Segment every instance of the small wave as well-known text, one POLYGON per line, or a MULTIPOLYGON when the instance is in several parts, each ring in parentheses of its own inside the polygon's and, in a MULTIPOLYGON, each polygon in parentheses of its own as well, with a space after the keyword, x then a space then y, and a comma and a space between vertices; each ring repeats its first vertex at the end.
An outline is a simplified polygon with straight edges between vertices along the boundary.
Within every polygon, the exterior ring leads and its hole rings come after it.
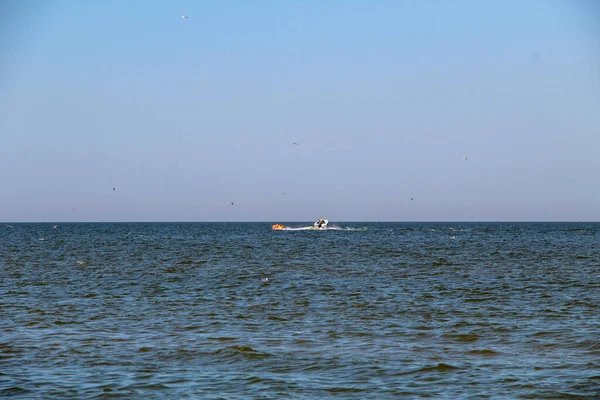
POLYGON ((476 341, 480 339, 480 336, 479 336, 475 334, 447 334, 443 336, 453 339, 458 342, 472 342, 476 341))
POLYGON ((459 368, 448 364, 442 363, 438 363, 438 365, 429 367, 425 367, 420 369, 419 372, 431 372, 429 371, 445 372, 459 369, 459 368))
POLYGON ((289 320, 287 318, 269 315, 268 318, 269 320, 276 321, 285 322, 289 320))
POLYGON ((77 324, 77 321, 70 321, 58 320, 53 323, 56 325, 64 325, 77 324))
POLYGON ((31 391, 20 387, 18 386, 12 386, 14 387, 10 387, 0 390, 0 394, 3 396, 6 395, 15 396, 22 395, 26 393, 30 393, 31 391))
POLYGON ((257 376, 251 376, 244 379, 245 383, 250 384, 259 384, 265 382, 266 382, 266 380, 257 376))
POLYGON ((219 349, 212 354, 221 358, 229 359, 233 361, 241 359, 260 359, 270 357, 271 354, 263 353, 251 347, 247 346, 230 346, 223 348, 219 349))
POLYGON ((533 334, 532 336, 537 337, 553 336, 560 335, 561 333, 557 331, 541 331, 533 334))
POLYGON ((425 372, 448 372, 460 369, 460 368, 448 364, 442 363, 438 363, 437 365, 431 366, 427 366, 412 370, 408 371, 400 372, 396 375, 408 375, 425 372))
POLYGON ((576 341, 568 345, 567 347, 571 348, 584 350, 587 351, 594 353, 598 353, 599 350, 600 352, 600 341, 592 339, 585 339, 587 340, 582 340, 576 341))
POLYGON ((137 384, 136 389, 141 391, 150 390, 156 390, 158 391, 167 389, 171 388, 168 385, 160 383, 146 383, 148 384, 144 384, 138 385, 137 384))
POLYGON ((477 350, 471 350, 467 352, 467 354, 472 355, 491 356, 501 355, 499 354, 501 353, 488 349, 481 349, 477 350))
POLYGON ((468 302, 480 302, 491 301, 495 300, 495 297, 474 297, 476 298, 470 297, 472 298, 467 298, 463 301, 468 302))
POLYGON ((358 393, 365 392, 367 389, 351 387, 332 387, 334 388, 330 388, 326 389, 327 392, 332 393, 358 393))

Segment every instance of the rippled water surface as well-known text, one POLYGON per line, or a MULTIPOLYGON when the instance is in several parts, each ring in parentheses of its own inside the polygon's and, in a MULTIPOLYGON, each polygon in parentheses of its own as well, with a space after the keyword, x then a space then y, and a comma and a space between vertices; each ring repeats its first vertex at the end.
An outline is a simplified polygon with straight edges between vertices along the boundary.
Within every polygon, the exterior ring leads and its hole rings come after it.
POLYGON ((102 398, 299 399, 344 398, 594 398, 600 395, 600 223, 347 223, 340 226, 368 230, 308 231, 271 231, 269 223, 213 223, 99 224, 0 224, 0 396, 28 399, 102 398))

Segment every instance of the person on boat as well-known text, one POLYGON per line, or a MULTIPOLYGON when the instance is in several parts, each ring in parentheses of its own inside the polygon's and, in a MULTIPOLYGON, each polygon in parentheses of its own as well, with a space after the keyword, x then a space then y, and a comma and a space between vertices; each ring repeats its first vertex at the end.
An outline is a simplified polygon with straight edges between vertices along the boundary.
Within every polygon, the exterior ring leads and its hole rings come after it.
POLYGON ((325 219, 321 217, 314 225, 319 229, 323 227, 327 224, 325 219))

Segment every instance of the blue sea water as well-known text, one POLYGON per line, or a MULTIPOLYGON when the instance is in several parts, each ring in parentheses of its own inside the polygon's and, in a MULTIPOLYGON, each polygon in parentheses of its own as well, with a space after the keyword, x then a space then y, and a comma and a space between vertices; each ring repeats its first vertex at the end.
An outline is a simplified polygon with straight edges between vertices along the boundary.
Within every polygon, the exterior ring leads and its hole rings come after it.
POLYGON ((143 223, 9 224, 0 224, 0 396, 21 399, 183 399, 256 399, 475 398, 588 399, 600 397, 600 223, 338 223, 343 230, 311 231, 272 231, 269 223, 143 223))

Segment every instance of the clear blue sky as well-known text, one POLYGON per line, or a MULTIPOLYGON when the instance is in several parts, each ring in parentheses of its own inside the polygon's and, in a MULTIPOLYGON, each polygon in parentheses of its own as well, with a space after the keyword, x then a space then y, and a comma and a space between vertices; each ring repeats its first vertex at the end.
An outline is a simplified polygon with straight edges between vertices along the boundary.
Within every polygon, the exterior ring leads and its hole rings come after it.
POLYGON ((323 215, 331 221, 600 221, 600 4, 594 1, 450 0, 158 1, 79 0, 47 1, 9 0, 0 2, 0 221, 311 221, 323 215))

